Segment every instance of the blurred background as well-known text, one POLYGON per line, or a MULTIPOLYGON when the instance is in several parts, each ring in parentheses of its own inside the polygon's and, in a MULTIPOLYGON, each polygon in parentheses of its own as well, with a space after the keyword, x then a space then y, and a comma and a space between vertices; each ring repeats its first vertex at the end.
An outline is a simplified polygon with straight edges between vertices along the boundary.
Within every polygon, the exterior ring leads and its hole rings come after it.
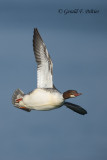
POLYGON ((72 160, 96 160, 107 160, 107 79, 107 4, 107 0, 92 0, 88 1, 82 0, 51 1, 47 0, 44 1, 40 0, 8 0, 10 1, 0 0, 0 85, 0 131, 0 159, 5 160, 5 159, 18 160, 22 159, 25 160, 31 160, 35 159, 40 160, 72 160), (13 107, 11 100, 12 95, 15 89, 19 88, 26 93, 36 88, 36 65, 33 53, 32 41, 33 37, 33 31, 34 27, 37 27, 45 43, 53 61, 54 83, 57 88, 62 92, 63 92, 69 89, 74 89, 84 94, 74 99, 69 99, 69 102, 72 102, 81 106, 87 110, 88 114, 84 116, 77 114, 63 106, 62 108, 50 111, 32 111, 28 113, 13 107), (78 9, 82 9, 82 13, 72 13, 64 14, 65 8, 68 11, 78 9), (97 13, 85 13, 87 9, 99 10, 97 13), (61 12, 58 11, 62 8, 61 12))

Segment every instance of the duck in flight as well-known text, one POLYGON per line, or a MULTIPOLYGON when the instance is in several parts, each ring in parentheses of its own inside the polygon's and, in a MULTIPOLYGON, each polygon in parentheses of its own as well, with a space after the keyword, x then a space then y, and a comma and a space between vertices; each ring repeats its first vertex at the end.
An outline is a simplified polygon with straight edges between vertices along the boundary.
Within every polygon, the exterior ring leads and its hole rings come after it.
POLYGON ((53 83, 53 64, 47 49, 39 33, 37 28, 34 29, 33 42, 33 46, 34 54, 37 64, 37 89, 35 89, 29 93, 28 94, 24 94, 20 89, 15 90, 12 97, 12 104, 16 107, 23 110, 30 112, 32 110, 41 110, 43 111, 55 109, 60 107, 64 105, 65 106, 70 109, 82 115, 87 114, 87 111, 78 105, 68 102, 66 102, 66 99, 76 97, 82 94, 80 93, 79 93, 75 90, 69 90, 63 93, 62 93, 57 89, 56 88, 53 83))

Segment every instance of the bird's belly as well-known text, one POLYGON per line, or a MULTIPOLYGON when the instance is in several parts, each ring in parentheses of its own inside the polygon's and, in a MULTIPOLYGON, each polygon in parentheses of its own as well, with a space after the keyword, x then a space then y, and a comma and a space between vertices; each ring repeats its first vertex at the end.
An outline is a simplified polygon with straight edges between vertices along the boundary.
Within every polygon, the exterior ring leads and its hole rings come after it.
POLYGON ((59 107, 63 105, 64 101, 62 95, 59 93, 52 93, 54 94, 44 91, 46 92, 42 91, 40 92, 36 92, 30 95, 26 95, 23 100, 23 101, 26 106, 27 107, 31 109, 40 110, 51 110, 59 107))

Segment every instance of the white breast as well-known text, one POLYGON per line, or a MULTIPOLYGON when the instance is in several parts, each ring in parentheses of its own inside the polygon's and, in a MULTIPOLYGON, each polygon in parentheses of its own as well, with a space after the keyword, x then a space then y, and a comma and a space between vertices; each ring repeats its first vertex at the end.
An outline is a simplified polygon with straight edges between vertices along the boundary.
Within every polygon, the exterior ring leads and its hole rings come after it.
POLYGON ((49 110, 57 108, 61 106, 62 104, 63 106, 64 101, 63 97, 61 93, 57 91, 55 92, 56 91, 52 92, 51 90, 51 92, 48 90, 41 89, 37 89, 35 90, 29 95, 25 95, 23 99, 23 103, 25 104, 27 108, 38 110, 49 110))

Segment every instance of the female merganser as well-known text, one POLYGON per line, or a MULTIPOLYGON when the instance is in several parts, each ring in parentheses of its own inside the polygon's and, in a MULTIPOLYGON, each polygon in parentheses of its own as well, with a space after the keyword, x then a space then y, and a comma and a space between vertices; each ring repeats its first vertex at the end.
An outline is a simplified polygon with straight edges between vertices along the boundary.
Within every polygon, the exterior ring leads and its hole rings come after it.
POLYGON ((12 104, 16 107, 23 110, 30 112, 32 110, 51 110, 57 108, 58 108, 64 105, 69 108, 78 113, 83 115, 87 113, 87 111, 81 107, 77 105, 67 102, 65 102, 66 99, 78 96, 82 94, 74 90, 69 90, 63 93, 63 94, 57 90, 53 83, 53 64, 45 44, 44 43, 37 29, 38 28, 34 29, 33 42, 33 48, 35 57, 37 64, 37 89, 36 89, 31 92, 27 94, 25 94, 19 89, 15 90, 12 97, 12 104))

